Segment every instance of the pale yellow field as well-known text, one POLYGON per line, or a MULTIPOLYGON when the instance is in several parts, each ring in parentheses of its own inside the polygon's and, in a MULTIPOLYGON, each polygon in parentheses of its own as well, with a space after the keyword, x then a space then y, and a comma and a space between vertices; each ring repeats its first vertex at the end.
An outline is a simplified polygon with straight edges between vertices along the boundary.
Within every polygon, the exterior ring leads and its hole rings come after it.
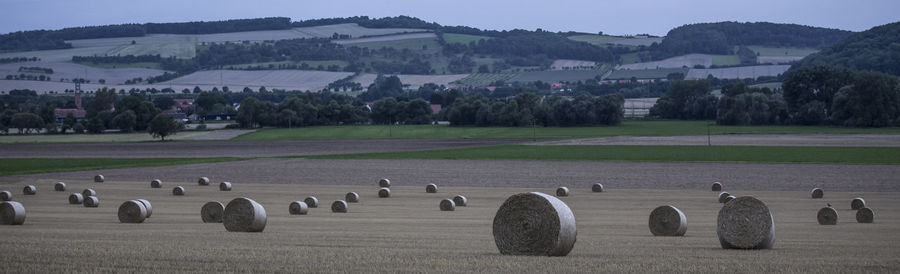
POLYGON ((529 190, 553 193, 553 189, 462 187, 442 187, 437 194, 424 194, 424 183, 394 182, 392 198, 378 199, 374 178, 371 186, 266 185, 235 182, 233 192, 219 192, 216 185, 201 187, 192 182, 164 182, 163 189, 150 189, 148 182, 113 182, 99 183, 67 181, 69 188, 65 193, 52 191, 53 179, 30 183, 39 187, 37 196, 22 196, 21 189, 25 184, 0 182, 0 190, 8 190, 26 207, 27 219, 23 226, 0 226, 0 273, 43 272, 308 272, 486 272, 490 273, 649 272, 900 272, 900 204, 895 193, 835 193, 826 191, 825 199, 810 199, 807 192, 730 191, 736 195, 752 195, 766 202, 775 215, 777 241, 774 250, 721 250, 715 232, 715 219, 719 207, 715 192, 694 190, 639 190, 611 189, 603 193, 591 193, 588 185, 570 185, 571 197, 560 198, 574 210, 578 227, 578 241, 568 257, 501 256, 493 243, 491 224, 495 211, 508 195, 529 190), (221 224, 202 224, 199 209, 207 201, 216 200, 226 203, 234 197, 249 197, 263 204, 268 214, 268 225, 263 233, 229 233, 221 224), (685 237, 652 237, 646 223, 651 209, 666 204, 677 206, 687 215, 689 226, 685 237), (122 202, 143 197, 153 203, 153 216, 144 224, 119 224, 115 211, 122 202), (877 214, 874 224, 857 224, 848 203, 856 196, 864 197, 877 214), (101 201, 99 209, 67 204, 66 195, 90 187, 96 190, 101 201), (288 203, 316 195, 324 206, 313 208, 307 216, 289 216, 288 203), (838 226, 819 226, 814 215, 827 201, 835 205, 840 215, 838 226), (361 194, 360 204, 350 204, 350 214, 330 213, 329 205, 350 190, 361 194), (453 212, 438 211, 439 200, 459 194, 467 196, 470 204, 453 212), (186 187, 186 196, 171 196, 171 189, 178 184, 186 187))

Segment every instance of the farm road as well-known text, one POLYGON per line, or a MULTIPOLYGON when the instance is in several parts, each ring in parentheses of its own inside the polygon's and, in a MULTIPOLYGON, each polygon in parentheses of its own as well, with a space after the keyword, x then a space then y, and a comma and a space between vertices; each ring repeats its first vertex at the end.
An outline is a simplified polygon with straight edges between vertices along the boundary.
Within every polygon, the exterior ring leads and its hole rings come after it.
POLYGON ((293 141, 245 142, 241 141, 183 142, 102 143, 50 144, 22 144, 0 145, 0 158, 167 158, 190 157, 266 157, 329 154, 340 154, 407 151, 467 147, 525 142, 531 140, 515 139, 418 139, 414 140, 398 139, 379 139, 375 140, 327 140, 293 141))
POLYGON ((104 174, 109 182, 126 181, 148 182, 156 177, 166 182, 194 182, 198 176, 206 176, 215 182, 228 181, 235 183, 237 188, 243 184, 353 185, 375 187, 378 178, 389 178, 396 186, 423 186, 428 183, 435 183, 440 186, 492 187, 536 187, 553 189, 559 186, 567 186, 574 189, 590 189, 591 184, 599 182, 612 191, 616 189, 695 189, 708 190, 713 181, 722 181, 726 190, 738 196, 745 190, 807 191, 815 187, 821 187, 827 191, 870 192, 896 192, 900 190, 895 178, 900 178, 900 167, 880 165, 773 164, 721 163, 590 162, 455 160, 349 160, 265 158, 243 161, 175 166, 134 168, 11 176, 0 178, 3 183, 20 182, 34 182, 38 180, 87 180, 98 174, 104 174))
MULTIPOLYGON (((720 146, 838 146, 893 147, 900 146, 900 135, 880 134, 732 134, 730 135, 710 135, 710 144, 720 146)), ((533 143, 539 145, 638 145, 642 146, 649 145, 672 145, 703 146, 707 145, 707 136, 703 135, 696 136, 623 136, 552 141, 533 143)))

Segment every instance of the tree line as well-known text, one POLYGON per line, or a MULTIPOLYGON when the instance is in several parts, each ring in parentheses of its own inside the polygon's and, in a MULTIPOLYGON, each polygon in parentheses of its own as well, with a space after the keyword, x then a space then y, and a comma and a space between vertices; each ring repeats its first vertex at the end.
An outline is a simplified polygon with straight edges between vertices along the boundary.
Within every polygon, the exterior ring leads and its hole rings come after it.
POLYGON ((808 56, 796 64, 794 68, 822 65, 830 65, 839 66, 856 70, 872 70, 900 76, 900 22, 873 27, 872 29, 862 32, 856 33, 826 49, 808 56))
POLYGON ((498 126, 571 126, 606 125, 616 125, 622 122, 624 114, 623 110, 624 98, 617 94, 598 96, 581 95, 573 97, 564 97, 558 95, 542 98, 532 93, 521 93, 510 99, 491 99, 480 95, 476 95, 457 99, 440 113, 441 118, 448 120, 453 125, 498 126))

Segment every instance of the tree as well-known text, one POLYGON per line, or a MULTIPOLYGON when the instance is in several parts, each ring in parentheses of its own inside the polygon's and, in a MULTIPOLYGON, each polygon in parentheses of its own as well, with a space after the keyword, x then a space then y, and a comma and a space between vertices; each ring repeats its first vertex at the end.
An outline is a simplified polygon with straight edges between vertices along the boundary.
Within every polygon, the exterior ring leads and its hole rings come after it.
POLYGON ((20 134, 28 133, 32 130, 38 130, 44 127, 44 123, 43 119, 39 116, 35 114, 26 112, 20 112, 22 113, 17 113, 11 116, 10 122, 10 126, 18 129, 20 134))
POLYGON ((857 127, 881 127, 895 125, 900 121, 900 86, 896 77, 876 72, 866 71, 856 73, 853 78, 852 85, 845 86, 836 94, 832 105, 831 120, 838 125, 857 127))
POLYGON ((114 117, 111 122, 112 126, 119 129, 123 132, 130 132, 134 131, 137 116, 135 114, 131 109, 126 111, 122 112, 114 117))
POLYGON ((194 104, 200 108, 197 111, 197 112, 204 115, 211 112, 216 104, 225 104, 226 100, 223 96, 217 93, 204 92, 200 92, 195 101, 194 100, 194 104))
POLYGON ((95 93, 93 98, 87 103, 85 107, 86 113, 86 118, 92 118, 97 115, 101 112, 105 111, 110 110, 117 101, 118 97, 114 89, 102 88, 95 93))
POLYGON ((789 114, 793 117, 795 123, 814 125, 824 123, 827 119, 832 108, 832 102, 835 94, 843 87, 851 84, 853 73, 847 69, 831 66, 813 66, 792 70, 787 72, 783 83, 784 97, 789 114))
POLYGON ((715 119, 716 115, 716 107, 717 101, 716 97, 710 94, 709 82, 706 80, 687 80, 674 82, 669 89, 657 102, 650 110, 650 115, 662 118, 669 119, 697 120, 710 119, 715 119))
POLYGON ((69 129, 74 129, 75 124, 77 123, 77 119, 76 118, 72 113, 68 113, 64 119, 63 121, 62 128, 62 132, 64 133, 69 129))
POLYGON ((165 114, 158 114, 152 119, 148 128, 148 132, 154 137, 152 138, 160 137, 163 142, 166 136, 173 135, 177 133, 181 126, 180 123, 176 122, 173 118, 165 114))
POLYGON ((170 109, 175 105, 175 101, 172 97, 164 96, 158 96, 153 99, 153 103, 158 109, 162 110, 166 110, 170 109))

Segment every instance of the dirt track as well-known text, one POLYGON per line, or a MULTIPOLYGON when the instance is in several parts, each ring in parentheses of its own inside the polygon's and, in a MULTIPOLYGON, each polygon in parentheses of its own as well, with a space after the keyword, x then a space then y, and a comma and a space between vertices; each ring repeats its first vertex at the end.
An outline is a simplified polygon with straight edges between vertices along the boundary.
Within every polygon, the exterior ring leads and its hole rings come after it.
POLYGON ((264 157, 323 154, 338 154, 419 150, 451 148, 525 142, 531 140, 505 139, 418 139, 414 140, 396 139, 380 139, 376 140, 338 140, 304 141, 246 142, 224 141, 200 142, 181 142, 105 143, 51 144, 22 144, 0 145, 0 158, 74 158, 83 157, 106 158, 156 158, 179 157, 264 157))
POLYGON ((89 179, 99 172, 112 181, 148 181, 157 178, 167 181, 193 182, 197 177, 206 176, 215 181, 229 181, 239 184, 258 184, 371 185, 381 178, 389 178, 397 185, 420 185, 428 181, 443 186, 527 187, 545 187, 568 186, 576 188, 586 188, 598 181, 610 188, 649 189, 707 189, 713 181, 722 181, 728 190, 790 190, 807 191, 814 187, 821 187, 828 191, 900 191, 900 169, 896 166, 863 165, 777 164, 715 163, 652 163, 630 162, 564 162, 518 161, 444 160, 323 160, 301 159, 258 159, 245 161, 165 167, 151 167, 0 177, 0 182, 27 182, 49 178, 64 180, 89 179))
POLYGON ((882 134, 732 134, 728 135, 722 135, 700 136, 623 136, 539 142, 534 144, 545 145, 674 145, 703 146, 708 144, 722 146, 855 146, 886 147, 900 146, 900 135, 882 134))

